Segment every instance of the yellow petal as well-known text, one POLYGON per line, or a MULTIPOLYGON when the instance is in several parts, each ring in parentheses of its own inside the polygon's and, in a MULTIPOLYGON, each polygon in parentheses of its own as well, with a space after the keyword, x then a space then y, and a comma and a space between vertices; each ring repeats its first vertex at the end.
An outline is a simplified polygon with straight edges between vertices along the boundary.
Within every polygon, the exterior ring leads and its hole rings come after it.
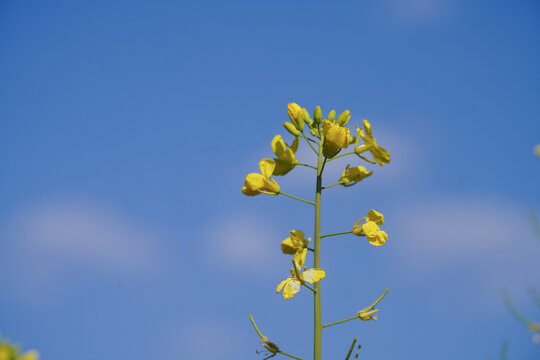
POLYGON ((250 191, 254 192, 255 191, 259 191, 265 186, 265 182, 266 180, 264 176, 260 174, 256 173, 251 173, 247 175, 244 183, 246 188, 250 191))
POLYGON ((242 193, 248 196, 255 196, 260 194, 262 192, 255 190, 251 190, 244 186, 243 188, 242 186, 242 193))
POLYGON ((301 275, 302 279, 305 281, 313 284, 325 278, 325 271, 321 269, 313 268, 315 269, 310 269, 306 271, 304 271, 301 275))
POLYGON ((289 277, 288 278, 280 282, 280 283, 277 287, 276 292, 279 293, 280 293, 283 288, 283 287, 293 278, 289 277))
POLYGON ((292 279, 291 277, 291 280, 287 282, 283 291, 283 297, 286 299, 292 298, 295 294, 299 292, 301 284, 299 283, 301 282, 296 279, 292 279))
POLYGON ((385 164, 390 163, 390 156, 389 152, 385 149, 376 144, 370 149, 370 151, 375 161, 381 166, 385 164))
POLYGON ((302 247, 299 247, 297 242, 294 238, 290 237, 288 238, 287 238, 281 242, 281 249, 283 253, 288 254, 295 254, 302 247))
MULTIPOLYGON (((365 128, 366 138, 369 140, 373 140, 373 137, 370 123, 369 122, 367 119, 364 119, 363 122, 364 130, 365 128)), ((366 142, 367 144, 367 141, 366 142)))
POLYGON ((306 247, 305 249, 299 250, 295 253, 294 259, 293 259, 297 265, 299 272, 301 271, 304 265, 307 252, 308 251, 306 247))
POLYGON ((273 172, 276 164, 274 160, 267 158, 263 158, 259 163, 261 174, 267 179, 269 179, 273 172))
POLYGON ((295 152, 296 154, 298 147, 299 143, 299 139, 298 136, 296 136, 291 146, 290 147, 294 154, 295 152))
POLYGON ((271 146, 273 151, 278 158, 283 158, 286 149, 286 145, 283 140, 281 136, 282 135, 276 135, 273 139, 271 143, 271 146))
POLYGON ((280 186, 272 179, 266 180, 268 179, 264 179, 264 184, 262 188, 262 190, 264 190, 273 194, 276 195, 280 192, 280 186))
POLYGON ((379 212, 373 209, 369 211, 367 215, 367 220, 375 222, 377 224, 384 224, 384 215, 379 212))
POLYGON ((25 353, 20 357, 19 356, 18 360, 38 360, 39 358, 39 354, 37 351, 33 350, 25 353))

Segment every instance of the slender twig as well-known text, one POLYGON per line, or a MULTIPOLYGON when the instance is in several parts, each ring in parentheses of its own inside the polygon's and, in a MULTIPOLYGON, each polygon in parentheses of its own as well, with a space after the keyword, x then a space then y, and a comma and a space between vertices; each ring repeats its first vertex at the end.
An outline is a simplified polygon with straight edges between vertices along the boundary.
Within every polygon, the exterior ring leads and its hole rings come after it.
POLYGON ((358 314, 354 316, 353 317, 338 321, 322 325, 323 329, 324 328, 335 325, 350 321, 359 318, 359 316, 358 314))
POLYGON ((266 339, 266 337, 262 335, 262 334, 258 328, 251 314, 249 314, 249 317, 251 321, 254 328, 261 339, 266 339))
POLYGON ((500 354, 499 359, 502 360, 506 360, 507 358, 507 354, 509 343, 508 339, 504 339, 504 340, 501 346, 500 354))
POLYGON ((340 185, 342 183, 341 181, 330 185, 329 185, 322 187, 322 189, 326 189, 330 188, 334 186, 340 185))
POLYGON ((305 360, 301 358, 300 358, 284 352, 280 350, 277 351, 277 352, 283 355, 299 360, 305 360))
POLYGON ((519 312, 512 302, 509 295, 507 290, 505 289, 500 290, 502 291, 503 300, 506 306, 512 315, 520 322, 526 326, 528 326, 532 322, 529 320, 523 315, 519 312))
POLYGON ((314 249, 308 247, 307 249, 312 252, 314 252, 314 249))
POLYGON ((313 146, 310 141, 303 132, 302 130, 301 135, 306 141, 310 147, 314 152, 316 154, 318 154, 318 152, 313 146))
POLYGON ((316 290, 308 285, 304 283, 303 286, 304 286, 309 289, 314 293, 316 293, 316 290))
POLYGON ((352 233, 352 231, 347 231, 343 232, 333 233, 329 234, 321 235, 321 238, 333 236, 339 235, 348 234, 352 233))
POLYGON ((359 345, 355 356, 354 360, 358 359, 359 353, 361 349, 361 347, 363 346, 359 345))
POLYGON ((353 342, 347 355, 345 359, 346 360, 348 360, 350 356, 351 355, 357 340, 357 338, 354 338, 353 342))
POLYGON ((292 195, 285 193, 281 191, 277 194, 281 194, 292 198, 309 204, 314 205, 315 205, 315 202, 309 201, 292 195))
POLYGON ((351 152, 345 153, 334 157, 328 160, 331 161, 345 156, 350 155, 356 153, 353 151, 351 152))
POLYGON ((296 165, 304 166, 307 167, 317 170, 317 167, 307 164, 301 163, 297 163, 296 165))
POLYGON ((382 295, 374 302, 368 307, 364 309, 355 316, 342 320, 323 325, 323 329, 324 328, 335 325, 350 321, 359 318, 361 313, 364 313, 369 311, 373 309, 386 295, 389 291, 389 289, 386 289, 382 295))

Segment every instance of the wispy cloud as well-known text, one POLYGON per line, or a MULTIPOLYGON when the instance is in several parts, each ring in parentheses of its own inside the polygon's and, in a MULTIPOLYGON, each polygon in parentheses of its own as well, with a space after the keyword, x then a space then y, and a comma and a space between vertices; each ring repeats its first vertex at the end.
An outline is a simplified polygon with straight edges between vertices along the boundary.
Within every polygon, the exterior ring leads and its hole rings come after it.
POLYGON ((237 212, 231 213, 212 223, 205 235, 207 248, 212 260, 230 269, 240 271, 252 273, 257 273, 266 272, 267 269, 261 265, 261 259, 264 259, 264 263, 272 263, 272 259, 278 258, 279 252, 279 241, 287 236, 280 236, 273 228, 271 223, 259 217, 246 213, 237 212))
POLYGON ((47 296, 52 297, 69 285, 71 274, 81 271, 89 273, 101 273, 119 275, 137 274, 138 276, 156 271, 159 265, 157 250, 154 245, 156 238, 148 229, 109 206, 93 201, 77 199, 66 199, 43 202, 24 207, 11 217, 6 219, 0 231, 3 240, 2 249, 6 259, 0 263, 1 272, 10 274, 10 281, 14 291, 24 298, 30 299, 38 294, 42 298, 47 296))

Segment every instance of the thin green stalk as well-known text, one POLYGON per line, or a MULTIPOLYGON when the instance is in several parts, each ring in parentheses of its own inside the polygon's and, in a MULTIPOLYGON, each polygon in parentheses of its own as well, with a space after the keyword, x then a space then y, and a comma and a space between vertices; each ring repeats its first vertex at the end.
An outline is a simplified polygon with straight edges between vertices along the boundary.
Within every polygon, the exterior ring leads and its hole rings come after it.
POLYGON ((508 339, 504 339, 504 340, 501 346, 500 354, 499 359, 502 360, 506 360, 507 358, 507 354, 509 343, 508 339))
POLYGON ((310 147, 315 153, 316 154, 318 154, 318 151, 316 150, 315 149, 312 145, 310 141, 302 131, 301 134, 301 135, 306 141, 310 147))
POLYGON ((359 318, 359 315, 358 315, 353 316, 353 317, 338 321, 322 325, 323 329, 324 328, 335 325, 350 321, 359 318))
POLYGON ((249 317, 251 321, 254 328, 261 339, 266 339, 266 337, 262 335, 262 334, 258 328, 251 314, 249 314, 249 317))
POLYGON ((361 349, 361 347, 363 346, 359 345, 355 356, 354 360, 358 359, 359 353, 361 349))
POLYGON ((317 167, 307 164, 301 163, 297 163, 296 165, 304 166, 307 167, 317 170, 317 167))
POLYGON ((327 189, 332 187, 335 186, 342 184, 341 181, 330 185, 328 185, 321 188, 323 189, 327 189))
POLYGON ((507 290, 502 288, 502 292, 503 300, 506 306, 512 315, 520 322, 526 326, 528 326, 532 322, 529 320, 523 315, 519 312, 512 302, 509 295, 507 290))
POLYGON ((313 205, 315 205, 315 203, 311 201, 306 200, 280 191, 278 194, 284 195, 300 201, 313 205))
MULTIPOLYGON (((318 154, 316 188, 315 211, 314 247, 314 268, 320 268, 321 235, 320 230, 321 204, 322 175, 326 159, 323 162, 323 156, 322 152, 324 136, 320 139, 318 154)), ((322 327, 321 308, 321 304, 320 281, 313 286, 315 287, 314 298, 314 360, 321 360, 322 327)))
POLYGON ((357 340, 357 338, 354 338, 353 342, 347 355, 345 359, 346 360, 348 360, 350 356, 351 355, 357 340))
POLYGON ((352 229, 351 231, 347 231, 343 232, 333 233, 329 234, 321 235, 321 238, 333 236, 339 235, 348 234, 352 233, 352 229))
POLYGON ((277 352, 283 355, 299 360, 305 360, 301 358, 300 358, 284 352, 280 350, 277 351, 277 352))
POLYGON ((329 161, 331 161, 345 156, 350 155, 356 153, 353 151, 351 152, 350 152, 336 156, 328 160, 329 161))
POLYGON ((303 286, 304 286, 309 289, 313 292, 315 293, 317 291, 315 289, 304 283, 303 286))
POLYGON ((386 289, 380 297, 373 303, 367 308, 362 311, 369 311, 373 309, 386 295, 389 291, 389 289, 386 289))

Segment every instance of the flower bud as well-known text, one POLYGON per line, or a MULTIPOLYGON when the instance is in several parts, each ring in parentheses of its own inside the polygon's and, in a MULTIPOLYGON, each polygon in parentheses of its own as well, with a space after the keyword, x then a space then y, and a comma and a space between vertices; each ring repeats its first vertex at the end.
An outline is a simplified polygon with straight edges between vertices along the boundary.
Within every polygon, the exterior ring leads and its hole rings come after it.
POLYGON ((304 129, 303 114, 302 109, 298 104, 294 103, 289 103, 288 106, 288 113, 289 117, 296 128, 297 130, 301 131, 304 129))
POLYGON ((310 116, 307 110, 308 109, 302 108, 303 117, 303 121, 309 126, 311 127, 313 123, 313 121, 310 116))
POLYGON ((350 119, 350 111, 348 110, 346 110, 342 113, 341 113, 336 122, 339 126, 346 126, 350 119))
POLYGON ((292 123, 288 122, 284 122, 283 126, 284 126, 287 131, 294 136, 298 136, 300 135, 300 131, 298 131, 294 125, 292 123))
POLYGON ((335 114, 336 114, 335 110, 331 110, 328 115, 327 117, 327 121, 328 120, 332 122, 334 122, 335 118, 335 114))
POLYGON ((320 135, 320 133, 318 129, 316 128, 310 128, 310 132, 312 136, 317 137, 321 136, 320 135))
POLYGON ((322 121, 322 111, 320 107, 321 106, 317 106, 314 111, 314 115, 313 118, 315 123, 320 124, 322 121))

